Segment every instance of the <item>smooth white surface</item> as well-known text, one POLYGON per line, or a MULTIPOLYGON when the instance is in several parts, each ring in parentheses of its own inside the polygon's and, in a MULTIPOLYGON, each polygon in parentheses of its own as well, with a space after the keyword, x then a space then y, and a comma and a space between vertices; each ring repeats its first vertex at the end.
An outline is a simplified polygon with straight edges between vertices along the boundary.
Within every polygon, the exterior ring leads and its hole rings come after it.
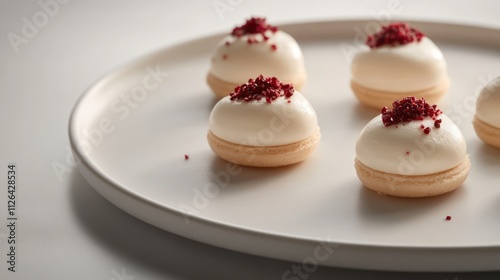
POLYGON ((229 96, 225 97, 216 103, 209 116, 208 129, 218 137, 229 142, 243 145, 258 146, 274 146, 290 144, 304 140, 313 135, 318 129, 318 122, 316 113, 311 105, 305 97, 299 92, 295 91, 291 98, 279 97, 271 103, 267 103, 264 98, 259 101, 255 100, 249 102, 237 100, 231 101, 229 96))
MULTIPOLYGON (((19 235, 21 239, 18 253, 22 260, 18 272, 14 275, 6 272, 4 262, 0 267, 0 279, 120 279, 115 276, 123 271, 137 279, 199 279, 213 277, 220 279, 279 279, 296 264, 243 254, 206 245, 177 236, 151 226, 125 213, 104 199, 91 188, 72 163, 67 132, 68 117, 79 96, 95 81, 110 70, 139 56, 175 43, 217 32, 225 32, 251 15, 266 15, 278 24, 290 22, 324 19, 364 18, 376 20, 388 10, 390 0, 316 1, 312 4, 305 1, 245 1, 221 14, 217 13, 212 2, 191 2, 111 0, 68 1, 49 22, 15 52, 6 35, 10 32, 21 34, 24 17, 31 19, 41 8, 37 0, 0 2, 0 83, 1 87, 0 102, 0 161, 4 167, 8 162, 17 162, 22 182, 19 188, 19 235), (53 163, 59 163, 66 168, 55 174, 53 163)), ((490 0, 460 1, 402 1, 391 18, 414 18, 448 22, 459 22, 500 28, 499 3, 490 0)), ((453 272, 438 274, 393 273, 318 267, 309 279, 472 279, 496 278, 491 274, 476 273, 468 274, 453 272)), ((499 76, 498 69, 480 67, 472 71, 455 64, 450 66, 467 76, 456 87, 477 94, 487 80, 499 76)), ((456 104, 453 110, 455 118, 472 116, 474 102, 467 98, 456 104)), ((0 230, 0 256, 7 254, 6 229, 2 226, 0 230)), ((6 192, 0 195, 0 217, 5 217, 6 192)), ((412 216, 411 208, 403 208, 397 215, 412 216)), ((343 60, 321 62, 348 67, 343 60)), ((468 229, 456 229, 455 234, 469 235, 468 229)), ((493 213, 499 213, 497 206, 485 205, 493 213)), ((485 222, 493 225, 500 217, 485 222)), ((475 60, 477 56, 467 56, 464 60, 475 60)), ((462 119, 461 126, 468 127, 468 122, 462 119)), ((331 89, 330 94, 338 94, 339 90, 331 89)), ((354 37, 358 34, 354 29, 349 35, 354 37)), ((392 215, 381 210, 380 215, 392 215)), ((494 166, 487 171, 497 172, 494 166)), ((332 69, 334 75, 341 70, 332 69)), ((489 163, 495 164, 494 157, 489 163)), ((2 179, 1 186, 6 186, 2 179)))
POLYGON ((302 80, 305 75, 303 56, 300 47, 297 43, 294 38, 285 32, 279 30, 273 34, 271 31, 265 32, 269 39, 264 41, 261 34, 255 34, 245 35, 238 38, 230 35, 225 36, 217 45, 211 60, 210 72, 215 76, 224 81, 239 84, 247 82, 249 78, 254 78, 261 74, 265 76, 275 76, 286 83, 302 80), (256 39, 259 43, 248 44, 248 38, 256 39), (273 44, 277 47, 275 51, 271 47, 273 44), (228 46, 224 43, 230 42, 228 46))
MULTIPOLYGON (((347 90, 334 96, 324 89, 324 81, 347 88, 349 72, 341 66, 335 80, 328 79, 328 67, 313 63, 308 70, 314 78, 304 92, 316 92, 307 96, 317 113, 324 137, 316 151, 303 163, 288 167, 271 169, 235 167, 216 157, 206 144, 207 118, 214 102, 203 79, 203 66, 211 56, 206 47, 218 41, 219 35, 182 44, 148 55, 107 75, 87 92, 75 107, 70 124, 70 136, 73 150, 83 163, 78 167, 95 189, 114 204, 140 219, 174 233, 213 245, 249 253, 299 262, 321 242, 338 251, 330 258, 318 260, 320 264, 370 269, 437 271, 495 269, 500 261, 500 239, 495 232, 498 225, 484 223, 496 217, 486 206, 495 207, 499 193, 496 175, 488 172, 500 158, 497 150, 485 152, 482 142, 472 142, 470 151, 476 176, 471 176, 460 190, 436 198, 409 200, 380 196, 362 187, 353 170, 354 142, 365 123, 377 113, 359 105, 351 92, 347 90), (144 85, 154 68, 161 74, 170 67, 176 71, 158 78, 156 87, 151 87, 144 98, 135 99, 134 110, 127 114, 112 104, 121 103, 124 92, 134 96, 138 85, 144 85), (378 261, 359 261, 362 256, 379 257, 378 261), (462 235, 454 232, 466 227, 470 234, 462 235), (449 214, 456 217, 452 223, 443 220, 449 214), (467 263, 468 258, 482 259, 480 263, 467 263), (404 215, 405 209, 414 213, 410 216, 404 215), (189 160, 184 160, 184 154, 189 154, 189 160)), ((347 38, 344 34, 367 23, 360 21, 334 21, 330 22, 289 25, 286 29, 302 43, 306 58, 312 62, 328 59, 340 61, 344 58, 340 46, 347 38), (338 33, 330 32, 334 26, 338 33)), ((461 63, 464 56, 476 57, 467 67, 474 70, 479 65, 493 69, 500 58, 497 51, 488 54, 478 47, 461 48, 472 40, 476 41, 485 36, 497 39, 492 46, 500 46, 500 30, 475 29, 472 36, 453 38, 453 42, 440 42, 451 61, 461 63)), ((414 23, 434 31, 434 39, 468 27, 440 24, 414 23)), ((456 89, 449 103, 459 102, 471 92, 456 89)), ((476 135, 463 125, 464 133, 469 140, 476 140, 476 135)), ((453 82, 459 84, 461 78, 471 74, 453 73, 453 82)))
POLYGON ((484 122, 496 128, 500 128, 500 77, 498 77, 485 86, 478 97, 477 102, 476 112, 478 118, 484 122))
POLYGON ((425 37, 419 42, 413 42, 405 45, 391 46, 385 46, 373 49, 366 47, 354 56, 351 67, 352 79, 357 83, 368 88, 383 91, 401 93, 402 97, 406 96, 405 93, 429 89, 446 80, 446 62, 441 51, 429 37, 425 37))
POLYGON ((422 121, 417 121, 385 127, 380 115, 373 118, 362 130, 356 144, 356 157, 365 165, 373 169, 393 174, 408 175, 428 175, 448 170, 459 165, 465 158, 467 149, 465 139, 460 130, 444 113, 437 118, 443 120, 439 129, 434 127, 434 120, 427 118, 422 121), (423 123, 424 127, 431 127, 431 132, 425 135, 420 127, 423 123))

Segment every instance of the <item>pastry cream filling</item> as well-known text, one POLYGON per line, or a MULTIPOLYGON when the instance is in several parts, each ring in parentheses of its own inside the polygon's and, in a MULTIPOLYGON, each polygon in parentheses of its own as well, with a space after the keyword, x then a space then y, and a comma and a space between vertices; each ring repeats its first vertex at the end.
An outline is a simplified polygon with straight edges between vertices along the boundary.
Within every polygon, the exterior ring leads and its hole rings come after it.
POLYGON ((236 100, 230 101, 229 96, 223 98, 216 104, 211 113, 209 119, 209 130, 216 136, 226 141, 242 145, 253 146, 274 146, 285 145, 295 143, 306 139, 314 134, 318 128, 317 121, 317 116, 313 108, 306 98, 296 90, 293 95, 287 99, 280 97, 275 100, 271 103, 268 103, 263 99, 259 101, 255 100, 249 102, 236 100))
POLYGON ((401 93, 406 96, 410 92, 425 90, 434 87, 447 78, 446 69, 446 63, 442 53, 436 45, 428 38, 424 37, 420 42, 413 42, 405 45, 391 46, 385 46, 373 49, 369 49, 366 45, 364 50, 356 54, 352 61, 351 72, 353 81, 364 87, 371 89, 396 93, 401 93))
POLYGON ((441 114, 438 118, 442 120, 440 128, 434 128, 434 120, 428 117, 421 121, 415 121, 384 127, 380 114, 370 121, 361 132, 356 144, 356 158, 366 166, 372 169, 393 174, 406 175, 428 175, 448 170, 459 165, 464 159, 466 155, 466 142, 459 128, 445 115, 441 114), (429 134, 425 134, 420 127, 422 124, 426 127, 433 129, 429 134))
POLYGON ((301 50, 297 42, 288 34, 279 30, 274 33, 267 31, 266 35, 270 37, 267 41, 263 41, 261 34, 254 34, 244 35, 238 38, 231 35, 226 36, 217 46, 213 57, 210 72, 211 74, 224 81, 239 84, 247 82, 248 79, 260 75, 271 77, 275 76, 285 83, 291 83, 295 78, 305 75, 304 62, 301 50), (258 42, 250 44, 248 42, 248 38, 255 38, 258 42), (276 50, 273 50, 272 45, 276 45, 276 50), (229 45, 225 44, 229 41, 229 45))
POLYGON ((483 89, 478 97, 476 107, 476 116, 482 121, 496 128, 500 129, 500 77, 493 80, 483 89))

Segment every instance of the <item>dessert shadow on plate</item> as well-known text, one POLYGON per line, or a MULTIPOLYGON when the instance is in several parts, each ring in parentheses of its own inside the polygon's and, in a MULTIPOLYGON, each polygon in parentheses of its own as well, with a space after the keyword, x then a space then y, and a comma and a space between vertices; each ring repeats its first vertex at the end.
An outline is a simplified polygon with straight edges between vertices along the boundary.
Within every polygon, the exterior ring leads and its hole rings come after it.
MULTIPOLYGON (((491 165, 496 166, 500 166, 500 149, 497 149, 487 144, 483 143, 479 145, 478 152, 480 156, 480 158, 488 164, 491 165)), ((497 173, 498 172, 494 173, 497 174, 497 173)))
POLYGON ((435 211, 435 208, 438 207, 444 203, 455 200, 459 200, 463 198, 466 192, 464 188, 467 188, 466 184, 451 192, 437 196, 420 198, 405 198, 379 194, 367 188, 360 184, 359 189, 359 209, 360 217, 370 220, 377 217, 377 222, 397 223, 402 222, 411 222, 412 218, 419 216, 423 216, 430 211, 435 211))
MULTIPOLYGON (((265 168, 267 167, 253 167, 234 164, 229 162, 214 155, 211 163, 209 168, 212 174, 217 174, 228 170, 233 170, 236 174, 231 176, 231 182, 230 187, 238 187, 239 185, 243 185, 248 186, 248 184, 239 184, 245 182, 252 182, 265 181, 269 179, 275 179, 279 177, 284 176, 289 173, 295 170, 305 163, 301 162, 295 164, 279 167, 265 168)), ((266 184, 252 184, 252 186, 264 185, 266 184)))

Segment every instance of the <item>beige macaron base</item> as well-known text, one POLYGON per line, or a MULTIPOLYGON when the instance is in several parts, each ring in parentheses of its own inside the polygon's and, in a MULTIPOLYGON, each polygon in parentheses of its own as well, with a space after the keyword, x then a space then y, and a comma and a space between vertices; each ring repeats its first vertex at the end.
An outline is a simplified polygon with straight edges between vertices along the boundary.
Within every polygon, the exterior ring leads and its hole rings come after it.
MULTIPOLYGON (((233 92, 235 88, 241 84, 237 84, 224 81, 218 78, 209 72, 206 79, 209 86, 212 90, 216 97, 220 99, 224 97, 229 95, 229 93, 233 92)), ((292 81, 281 81, 284 83, 292 83, 296 90, 300 91, 305 83, 306 79, 306 74, 298 77, 292 81)), ((256 78, 254 77, 248 77, 251 78, 256 78)))
POLYGON ((473 125, 477 135, 479 136, 479 138, 487 144, 496 148, 500 148, 500 129, 492 126, 480 120, 476 114, 473 121, 473 125))
POLYGON ((470 164, 468 154, 463 161, 457 166, 449 170, 433 174, 425 175, 402 175, 383 172, 369 168, 356 159, 355 162, 355 168, 358 176, 362 183, 368 188, 378 193, 397 197, 416 198, 435 196, 452 191, 459 187, 465 180, 469 174, 470 164))
POLYGON ((214 152, 221 158, 233 163, 246 166, 259 167, 279 167, 294 164, 303 161, 317 146, 321 137, 319 127, 314 134, 308 138, 302 141, 290 144, 277 146, 249 146, 237 144, 223 140, 216 136, 210 131, 208 131, 207 137, 209 145, 214 152))
POLYGON ((360 85, 352 80, 351 81, 351 87, 356 97, 365 105, 376 109, 380 109, 385 106, 390 107, 395 100, 399 100, 405 97, 412 96, 419 98, 423 97, 430 104, 437 104, 446 93, 449 87, 449 79, 447 78, 440 83, 436 86, 426 90, 409 92, 400 92, 396 93, 377 90, 371 89, 360 85))

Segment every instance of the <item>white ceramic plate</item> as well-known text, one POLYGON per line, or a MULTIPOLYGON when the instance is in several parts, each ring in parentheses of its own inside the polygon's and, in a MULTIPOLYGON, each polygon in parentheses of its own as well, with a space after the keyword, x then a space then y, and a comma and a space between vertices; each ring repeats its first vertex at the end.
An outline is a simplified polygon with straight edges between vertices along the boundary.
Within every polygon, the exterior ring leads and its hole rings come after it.
POLYGON ((447 60, 452 86, 449 94, 440 106, 461 128, 466 138, 472 162, 470 177, 461 188, 447 195, 423 199, 401 199, 378 195, 364 188, 358 180, 353 167, 355 141, 361 129, 377 112, 359 105, 349 88, 349 57, 357 50, 360 30, 373 27, 372 23, 364 21, 331 21, 286 25, 281 27, 297 39, 304 52, 309 79, 302 92, 317 110, 323 138, 317 150, 304 162, 293 166, 274 169, 232 168, 213 154, 206 142, 207 120, 212 107, 216 101, 204 81, 213 47, 222 35, 211 36, 164 49, 136 60, 109 73, 89 89, 77 103, 71 117, 69 130, 71 144, 82 174, 99 193, 118 207, 146 222, 173 233, 202 242, 242 252, 298 262, 367 269, 432 271, 465 271, 500 269, 500 152, 485 145, 476 137, 471 125, 476 95, 485 82, 500 73, 500 30, 440 23, 413 22, 441 47, 447 60), (453 216, 451 221, 444 221, 447 215, 453 216))

